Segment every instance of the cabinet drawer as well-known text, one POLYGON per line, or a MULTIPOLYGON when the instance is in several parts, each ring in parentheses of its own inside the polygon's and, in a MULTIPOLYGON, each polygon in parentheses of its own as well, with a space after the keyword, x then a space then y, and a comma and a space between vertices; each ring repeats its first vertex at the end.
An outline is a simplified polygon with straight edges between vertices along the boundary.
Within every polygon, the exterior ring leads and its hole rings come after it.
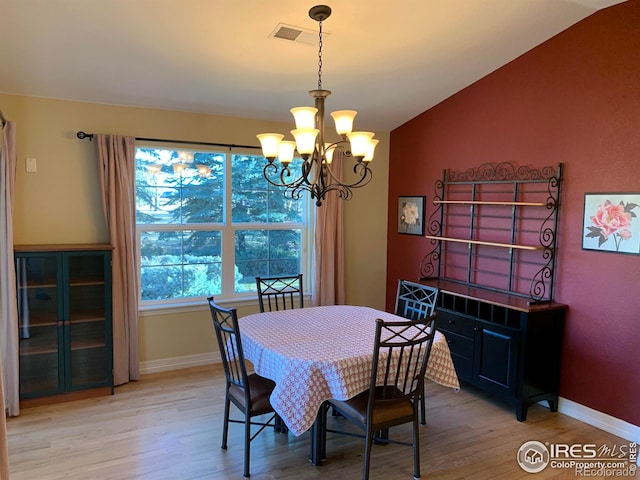
POLYGON ((463 317, 458 314, 443 310, 439 310, 439 314, 438 329, 444 332, 450 332, 470 338, 474 337, 474 319, 463 317))
POLYGON ((444 334, 448 344, 451 354, 470 359, 473 358, 473 350, 474 346, 473 339, 452 332, 446 331, 441 332, 444 334))

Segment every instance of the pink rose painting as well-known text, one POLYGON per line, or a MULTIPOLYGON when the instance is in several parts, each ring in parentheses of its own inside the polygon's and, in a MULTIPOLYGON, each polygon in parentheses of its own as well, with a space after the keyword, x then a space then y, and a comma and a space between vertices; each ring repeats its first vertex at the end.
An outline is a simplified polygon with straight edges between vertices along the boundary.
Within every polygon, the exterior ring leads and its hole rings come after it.
POLYGON ((640 229, 638 217, 635 211, 640 203, 640 194, 585 194, 584 224, 585 232, 583 240, 583 248, 605 251, 640 254, 640 229))

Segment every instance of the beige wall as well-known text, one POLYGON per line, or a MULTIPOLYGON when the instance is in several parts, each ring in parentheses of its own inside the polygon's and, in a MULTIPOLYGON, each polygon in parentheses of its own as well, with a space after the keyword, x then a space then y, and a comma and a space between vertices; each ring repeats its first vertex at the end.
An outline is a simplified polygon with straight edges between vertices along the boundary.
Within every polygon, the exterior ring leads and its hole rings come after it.
MULTIPOLYGON (((146 137, 253 145, 257 145, 256 134, 265 131, 289 131, 291 124, 198 114, 4 95, 0 94, 0 107, 7 118, 17 124, 17 168, 14 237, 15 244, 88 243, 108 241, 100 199, 98 173, 93 143, 76 139, 76 131, 118 134, 146 137), (37 173, 25 173, 26 157, 37 158, 37 173)), ((386 268, 386 236, 389 132, 375 134, 380 140, 373 165, 374 177, 369 186, 355 192, 354 198, 345 204, 346 236, 347 303, 384 308, 386 268)), ((158 362, 214 352, 214 344, 209 315, 205 305, 201 308, 190 308, 160 313, 144 312, 140 318, 140 362, 158 362)), ((256 305, 244 305, 239 308, 240 316, 257 311, 256 305)))

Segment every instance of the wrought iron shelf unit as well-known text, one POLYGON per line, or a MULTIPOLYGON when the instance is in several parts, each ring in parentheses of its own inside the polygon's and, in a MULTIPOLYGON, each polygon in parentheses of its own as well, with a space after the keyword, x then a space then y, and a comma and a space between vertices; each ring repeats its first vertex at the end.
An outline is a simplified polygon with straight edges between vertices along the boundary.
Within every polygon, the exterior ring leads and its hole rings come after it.
POLYGON ((510 163, 484 165, 463 172, 445 171, 442 180, 436 182, 433 204, 436 208, 428 220, 426 237, 432 247, 421 263, 421 282, 438 289, 439 328, 447 339, 459 379, 472 384, 504 400, 514 406, 517 420, 526 421, 528 406, 547 400, 551 411, 557 411, 561 352, 566 305, 553 302, 553 282, 556 253, 556 234, 562 165, 540 169, 517 167, 510 163))
POLYGON ((443 179, 436 182, 433 203, 435 210, 429 218, 426 238, 430 241, 431 249, 423 259, 420 268, 422 279, 437 278, 465 285, 527 298, 531 302, 550 302, 553 298, 553 286, 556 251, 556 236, 562 164, 535 169, 504 162, 497 164, 488 163, 465 171, 444 170, 443 179))

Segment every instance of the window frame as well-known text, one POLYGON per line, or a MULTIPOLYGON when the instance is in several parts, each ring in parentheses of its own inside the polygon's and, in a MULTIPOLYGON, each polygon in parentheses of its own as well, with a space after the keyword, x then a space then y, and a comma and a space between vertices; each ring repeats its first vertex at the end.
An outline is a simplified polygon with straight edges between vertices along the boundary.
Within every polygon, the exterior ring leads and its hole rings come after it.
MULTIPOLYGON (((190 309, 201 310, 208 295, 158 300, 142 300, 141 265, 141 236, 144 231, 221 231, 222 289, 221 294, 216 294, 216 301, 222 304, 231 303, 235 305, 254 305, 258 303, 257 292, 235 292, 235 236, 237 230, 282 230, 299 229, 301 233, 301 258, 300 271, 303 275, 303 287, 307 293, 311 291, 311 275, 313 260, 312 256, 315 230, 315 210, 308 194, 295 201, 303 202, 302 211, 303 218, 302 222, 263 223, 245 222, 232 223, 232 155, 241 155, 262 156, 261 152, 249 148, 212 146, 205 148, 200 145, 167 142, 160 145, 153 142, 136 142, 136 148, 161 149, 177 151, 185 150, 191 152, 211 152, 225 155, 223 190, 224 196, 223 221, 219 222, 188 224, 141 224, 136 222, 136 241, 138 261, 138 293, 139 311, 143 312, 147 311, 155 314, 180 309, 181 311, 190 309)), ((268 159, 264 158, 265 166, 268 159)))

